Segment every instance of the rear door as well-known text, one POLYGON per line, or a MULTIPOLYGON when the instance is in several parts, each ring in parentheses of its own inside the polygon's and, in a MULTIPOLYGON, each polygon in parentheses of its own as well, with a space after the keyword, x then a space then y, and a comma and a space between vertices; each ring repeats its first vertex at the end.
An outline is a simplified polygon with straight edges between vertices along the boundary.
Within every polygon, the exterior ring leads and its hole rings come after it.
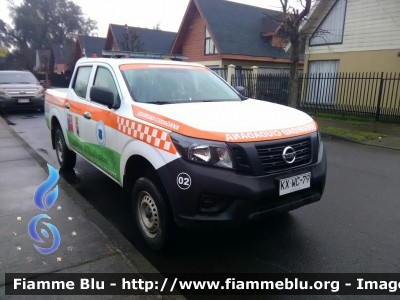
MULTIPOLYGON (((84 136, 86 151, 86 155, 92 163, 111 177, 121 184, 120 175, 120 155, 117 148, 117 119, 118 109, 111 108, 96 102, 89 100, 86 104, 86 109, 83 113, 85 120, 85 127, 84 136)), ((107 87, 113 92, 114 98, 114 103, 120 102, 121 96, 121 92, 112 68, 108 65, 104 63, 99 63, 94 66, 93 75, 90 79, 89 87, 96 86, 107 87)))
POLYGON ((79 66, 76 70, 71 87, 68 92, 67 98, 64 111, 65 115, 63 119, 66 121, 66 130, 65 135, 68 140, 70 146, 77 152, 83 156, 86 156, 85 151, 84 142, 85 130, 87 130, 85 124, 84 113, 86 110, 86 105, 88 101, 88 87, 90 78, 93 76, 93 65, 89 64, 79 66))

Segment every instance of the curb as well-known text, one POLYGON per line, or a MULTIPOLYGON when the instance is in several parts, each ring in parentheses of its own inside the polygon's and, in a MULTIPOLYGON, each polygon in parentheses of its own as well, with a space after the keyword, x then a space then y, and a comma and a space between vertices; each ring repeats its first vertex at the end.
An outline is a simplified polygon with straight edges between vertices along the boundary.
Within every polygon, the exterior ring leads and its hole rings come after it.
POLYGON ((390 150, 396 151, 400 151, 400 149, 383 146, 373 145, 365 143, 347 138, 340 136, 328 133, 325 133, 321 132, 321 137, 324 138, 330 139, 332 138, 334 139, 343 141, 360 145, 368 146, 376 148, 380 148, 390 150))
MULTIPOLYGON (((163 277, 161 273, 121 234, 105 217, 101 214, 82 196, 61 176, 57 182, 61 189, 65 191, 68 196, 77 204, 81 211, 82 215, 89 222, 97 229, 115 252, 121 255, 123 259, 127 261, 132 266, 137 270, 138 274, 144 275, 147 273, 159 274, 163 277)), ((0 115, 0 122, 22 145, 38 163, 48 175, 47 162, 21 137, 10 127, 4 119, 0 115)), ((157 299, 164 299, 164 297, 158 294, 159 295, 152 295, 157 299)))

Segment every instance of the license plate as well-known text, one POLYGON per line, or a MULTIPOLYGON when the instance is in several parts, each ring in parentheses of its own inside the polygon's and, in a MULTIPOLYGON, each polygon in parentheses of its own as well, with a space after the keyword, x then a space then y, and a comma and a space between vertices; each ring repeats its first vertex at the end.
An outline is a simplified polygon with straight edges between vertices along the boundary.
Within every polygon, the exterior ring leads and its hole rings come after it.
POLYGON ((18 99, 18 103, 29 103, 29 99, 18 99))
POLYGON ((298 175, 280 180, 279 189, 279 194, 280 196, 297 191, 311 187, 310 186, 311 172, 310 172, 299 175, 298 175))

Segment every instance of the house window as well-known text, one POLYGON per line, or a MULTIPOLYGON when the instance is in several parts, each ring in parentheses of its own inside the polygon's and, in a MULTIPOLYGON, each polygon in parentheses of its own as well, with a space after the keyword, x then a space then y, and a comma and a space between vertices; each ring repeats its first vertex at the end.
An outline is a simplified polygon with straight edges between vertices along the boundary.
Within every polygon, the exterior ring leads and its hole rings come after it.
POLYGON ((339 44, 343 42, 343 37, 345 18, 346 6, 347 0, 337 0, 321 23, 313 34, 310 39, 310 46, 324 45, 335 44, 339 44))
POLYGON ((218 54, 218 51, 206 27, 205 32, 205 55, 209 55, 218 54))
POLYGON ((309 72, 308 77, 306 77, 307 86, 306 103, 311 104, 334 105, 335 103, 336 85, 339 62, 338 60, 333 60, 329 61, 309 61, 309 72))

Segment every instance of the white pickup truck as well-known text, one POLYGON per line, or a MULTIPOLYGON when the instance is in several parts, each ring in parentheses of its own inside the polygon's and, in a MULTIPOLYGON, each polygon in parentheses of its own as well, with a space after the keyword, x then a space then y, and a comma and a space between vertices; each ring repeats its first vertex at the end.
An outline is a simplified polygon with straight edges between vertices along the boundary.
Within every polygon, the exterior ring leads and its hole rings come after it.
POLYGON ((174 223, 185 228, 199 227, 222 228, 236 226, 258 218, 295 209, 304 205, 320 200, 324 190, 327 168, 326 153, 315 121, 305 113, 285 106, 247 98, 209 69, 199 64, 164 60, 97 58, 82 58, 77 63, 69 88, 64 90, 48 89, 45 98, 45 116, 61 168, 74 168, 77 153, 124 188, 131 195, 133 213, 144 239, 150 248, 157 250, 163 249, 171 236, 174 223))

